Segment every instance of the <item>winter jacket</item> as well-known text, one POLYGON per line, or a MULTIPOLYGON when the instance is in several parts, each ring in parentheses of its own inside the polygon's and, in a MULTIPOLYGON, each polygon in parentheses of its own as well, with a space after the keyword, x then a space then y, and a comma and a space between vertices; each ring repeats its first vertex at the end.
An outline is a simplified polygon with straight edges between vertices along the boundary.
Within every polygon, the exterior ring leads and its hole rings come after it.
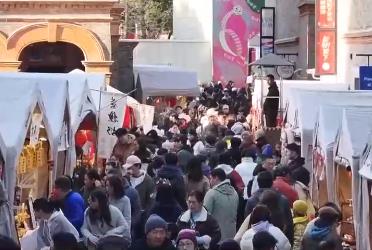
POLYGON ((281 230, 273 225, 266 221, 262 221, 258 223, 253 225, 252 224, 252 228, 245 232, 240 242, 241 250, 254 250, 252 241, 254 236, 257 232, 266 231, 268 232, 277 240, 276 249, 281 250, 291 250, 291 244, 281 230))
POLYGON ((292 207, 294 202, 299 198, 297 193, 295 189, 289 184, 285 177, 279 177, 279 176, 274 180, 272 188, 284 195, 288 200, 290 205, 290 207, 292 207))
POLYGON ((142 170, 141 171, 141 175, 138 177, 133 177, 133 175, 130 179, 131 186, 136 189, 139 195, 140 200, 142 209, 148 211, 151 207, 154 201, 153 196, 154 196, 155 188, 155 184, 152 178, 142 170))
POLYGON ((125 184, 124 185, 124 191, 125 195, 129 198, 131 207, 131 222, 132 226, 138 222, 140 218, 141 212, 141 205, 139 195, 136 189, 132 187, 127 183, 125 184))
POLYGON ((174 247, 171 241, 167 240, 166 240, 162 246, 156 248, 148 246, 146 239, 141 239, 137 241, 136 241, 130 246, 129 250, 177 250, 176 247, 174 247))
POLYGON ((230 180, 231 185, 233 186, 239 195, 243 196, 243 194, 245 186, 243 181, 242 178, 237 171, 233 169, 230 165, 223 164, 219 164, 216 168, 218 168, 223 169, 226 175, 230 180))
POLYGON ((185 186, 183 176, 183 174, 181 170, 178 166, 164 165, 158 172, 158 177, 161 178, 168 179, 174 189, 175 195, 177 201, 181 207, 182 208, 186 210, 187 208, 186 199, 185 201, 186 193, 185 186))
POLYGON ((318 218, 308 223, 308 224, 305 230, 302 241, 301 246, 301 250, 318 250, 319 248, 319 243, 322 241, 335 241, 336 243, 336 250, 342 250, 341 238, 340 237, 337 233, 336 228, 335 226, 321 227, 317 225, 318 218))
POLYGON ((124 195, 122 198, 118 199, 111 199, 110 198, 109 203, 114 206, 120 210, 122 214, 129 226, 131 226, 131 205, 130 200, 128 197, 124 195))
POLYGON ((214 154, 216 150, 215 146, 209 145, 211 144, 206 143, 204 147, 200 152, 200 155, 206 156, 208 158, 213 154, 214 154))
POLYGON ((165 204, 161 202, 157 201, 156 201, 153 206, 148 212, 147 217, 148 217, 153 214, 155 214, 159 216, 164 219, 167 223, 176 223, 177 219, 181 215, 183 211, 178 202, 174 201, 173 203, 169 203, 165 204))
POLYGON ((253 179, 253 172, 257 164, 254 162, 252 158, 248 157, 243 157, 240 164, 239 164, 235 167, 235 171, 240 175, 244 183, 245 188, 244 191, 244 198, 248 199, 247 194, 247 186, 249 181, 253 179))
POLYGON ((303 157, 299 157, 295 159, 296 160, 291 161, 287 164, 291 171, 295 170, 295 169, 304 165, 305 163, 305 159, 303 157))
MULTIPOLYGON (((277 212, 282 215, 280 217, 284 223, 285 229, 284 233, 292 245, 293 241, 293 224, 291 208, 290 207, 289 202, 285 196, 279 193, 278 192, 279 198, 279 206, 282 210, 278 211, 277 212)), ((263 188, 259 188, 247 201, 245 213, 245 216, 248 216, 259 202, 261 196, 264 191, 268 189, 263 188)), ((280 226, 274 223, 276 227, 280 226)))
POLYGON ((78 242, 79 238, 79 234, 75 227, 70 223, 64 215, 62 211, 54 211, 49 219, 40 223, 39 232, 40 237, 38 238, 43 242, 39 242, 39 247, 46 246, 51 246, 53 245, 53 241, 52 239, 55 234, 62 233, 70 233, 75 237, 78 242))
POLYGON ((63 202, 62 212, 68 220, 77 230, 79 232, 82 225, 83 225, 84 217, 85 204, 83 199, 79 193, 70 191, 71 192, 67 194, 63 202))
POLYGON ((310 196, 310 193, 309 188, 302 183, 298 181, 296 182, 295 182, 293 186, 296 191, 298 195, 300 200, 302 200, 306 202, 308 206, 307 215, 310 220, 314 219, 315 217, 315 208, 312 202, 312 200, 310 196))
MULTIPOLYGON (((266 98, 264 103, 263 106, 263 110, 265 114, 269 114, 276 113, 278 112, 279 104, 279 99, 277 98, 266 98)), ((279 91, 278 87, 275 82, 273 85, 269 87, 269 91, 268 92, 267 97, 279 97, 279 91)))
POLYGON ((307 225, 309 221, 307 216, 303 217, 296 217, 293 219, 294 229, 294 238, 293 249, 291 250, 300 250, 301 248, 301 244, 304 233, 307 225))
POLYGON ((233 238, 236 232, 236 225, 237 213, 239 198, 237 193, 231 184, 229 180, 225 180, 220 183, 208 191, 205 196, 204 201, 204 205, 207 210, 217 221, 220 227, 221 231, 221 240, 233 238))
POLYGON ((89 213, 90 207, 85 211, 84 218, 84 223, 81 230, 83 236, 88 246, 89 239, 93 236, 100 238, 111 235, 117 235, 127 239, 131 239, 130 229, 129 225, 124 218, 120 210, 114 206, 110 205, 109 204, 109 208, 111 216, 111 221, 109 226, 105 221, 98 221, 94 222, 90 220, 89 213))
POLYGON ((210 249, 216 249, 217 245, 221 238, 221 233, 219 225, 217 221, 209 214, 208 214, 207 210, 203 206, 201 213, 196 219, 192 218, 191 210, 188 210, 178 218, 177 225, 179 231, 185 229, 192 229, 198 232, 199 236, 207 235, 211 237, 210 249))
POLYGON ((186 174, 186 176, 184 176, 184 179, 186 191, 186 198, 187 200, 187 195, 193 191, 199 191, 203 193, 205 195, 207 191, 208 191, 210 187, 209 180, 207 177, 203 176, 203 178, 201 181, 197 182, 190 180, 189 179, 186 174))

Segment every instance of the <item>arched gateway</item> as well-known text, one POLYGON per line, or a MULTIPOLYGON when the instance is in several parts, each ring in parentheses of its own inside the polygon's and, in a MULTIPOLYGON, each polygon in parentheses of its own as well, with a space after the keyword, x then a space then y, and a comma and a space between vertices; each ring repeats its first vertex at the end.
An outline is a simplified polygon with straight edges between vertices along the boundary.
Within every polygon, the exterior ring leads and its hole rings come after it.
POLYGON ((119 36, 120 15, 123 10, 118 0, 107 0, 97 1, 85 0, 69 1, 47 0, 19 1, 1 0, 0 5, 1 18, 7 21, 0 20, 0 71, 26 71, 33 72, 37 70, 47 72, 52 69, 45 67, 50 61, 55 64, 51 72, 69 70, 74 64, 78 68, 90 72, 101 72, 110 76, 112 72, 112 64, 115 58, 119 36), (66 51, 76 55, 76 59, 69 55, 67 59, 62 53, 66 51), (36 52, 47 48, 52 53, 45 58, 45 52, 36 52), (59 59, 60 64, 67 60, 70 65, 57 65, 59 59), (37 63, 35 57, 40 59, 45 64, 37 63), (57 59, 58 55, 64 58, 57 59), (81 63, 76 62, 81 59, 81 63))

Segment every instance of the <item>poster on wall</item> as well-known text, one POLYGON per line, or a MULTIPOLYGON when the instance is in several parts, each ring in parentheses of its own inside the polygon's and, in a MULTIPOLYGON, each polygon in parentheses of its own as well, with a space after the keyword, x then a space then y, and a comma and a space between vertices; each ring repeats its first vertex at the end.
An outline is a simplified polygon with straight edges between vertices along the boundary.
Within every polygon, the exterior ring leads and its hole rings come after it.
POLYGON ((321 29, 335 29, 336 27, 336 4, 335 0, 318 0, 317 7, 317 26, 321 29))
POLYGON ((317 0, 316 3, 316 68, 316 74, 323 75, 336 74, 337 70, 337 60, 336 56, 337 42, 336 33, 337 35, 336 19, 336 15, 337 11, 336 7, 336 0, 317 0))
POLYGON ((271 7, 265 7, 261 9, 260 22, 260 56, 262 57, 275 51, 274 47, 275 31, 275 8, 271 7))
POLYGON ((245 85, 245 83, 248 71, 248 40, 259 34, 260 28, 260 10, 266 1, 262 0, 232 0, 228 1, 224 0, 214 0, 213 37, 213 81, 221 81, 225 83, 230 80, 234 81, 237 87, 241 87, 245 85))
POLYGON ((111 156, 112 150, 117 140, 115 134, 116 130, 122 127, 124 121, 126 102, 126 95, 108 92, 101 92, 101 100, 99 113, 98 148, 98 157, 107 159, 111 156))
POLYGON ((334 74, 336 73, 336 35, 335 31, 322 30, 317 32, 316 55, 316 71, 319 75, 334 74))

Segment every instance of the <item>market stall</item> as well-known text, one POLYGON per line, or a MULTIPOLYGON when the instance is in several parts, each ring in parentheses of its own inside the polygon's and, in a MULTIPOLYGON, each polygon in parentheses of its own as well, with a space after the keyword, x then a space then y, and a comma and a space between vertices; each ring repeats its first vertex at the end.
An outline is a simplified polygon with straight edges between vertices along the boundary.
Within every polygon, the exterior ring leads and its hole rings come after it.
POLYGON ((200 95, 200 89, 198 85, 197 77, 197 73, 192 71, 188 71, 180 68, 168 66, 146 65, 134 65, 134 71, 136 91, 136 99, 144 103, 147 97, 182 96, 189 96, 194 97, 200 95))
POLYGON ((369 105, 372 101, 372 92, 368 91, 323 91, 300 89, 293 90, 294 96, 294 100, 289 103, 293 115, 288 117, 292 117, 292 120, 287 121, 292 125, 289 132, 300 138, 301 144, 301 154, 305 159, 305 167, 311 171, 313 148, 312 141, 313 143, 313 135, 316 118, 320 105, 354 105, 356 102, 359 105, 369 105))
MULTIPOLYGON (((2 90, 0 93, 0 115, 1 119, 0 126, 0 134, 3 140, 5 155, 5 165, 2 178, 8 194, 7 199, 11 209, 15 209, 17 216, 18 233, 20 237, 25 230, 23 222, 30 218, 25 212, 30 197, 36 198, 41 197, 49 192, 48 188, 50 172, 50 167, 48 163, 51 158, 52 152, 48 139, 53 132, 46 116, 46 111, 39 86, 34 81, 19 79, 1 78, 2 90)), ((11 216, 11 227, 15 226, 15 218, 11 216)), ((15 239, 17 235, 12 235, 15 239)))
POLYGON ((369 232, 369 220, 363 216, 366 214, 365 208, 369 210, 369 206, 365 207, 365 198, 369 193, 368 188, 362 180, 362 178, 359 174, 363 152, 368 139, 367 135, 371 133, 372 129, 372 110, 365 111, 357 110, 351 110, 345 109, 343 112, 342 122, 337 135, 336 142, 334 147, 335 161, 334 169, 335 175, 334 181, 335 199, 341 208, 343 219, 341 226, 341 234, 344 238, 351 246, 356 245, 356 249, 370 249, 369 232))
MULTIPOLYGON (((318 206, 328 201, 335 202, 334 192, 335 193, 333 182, 334 178, 333 164, 334 166, 334 154, 333 150, 337 132, 341 124, 343 112, 344 110, 367 111, 372 110, 372 106, 366 106, 353 106, 331 105, 320 105, 314 129, 313 148, 312 167, 313 165, 312 174, 313 174, 312 191, 313 202, 318 206)), ((360 104, 356 100, 355 105, 360 104)))

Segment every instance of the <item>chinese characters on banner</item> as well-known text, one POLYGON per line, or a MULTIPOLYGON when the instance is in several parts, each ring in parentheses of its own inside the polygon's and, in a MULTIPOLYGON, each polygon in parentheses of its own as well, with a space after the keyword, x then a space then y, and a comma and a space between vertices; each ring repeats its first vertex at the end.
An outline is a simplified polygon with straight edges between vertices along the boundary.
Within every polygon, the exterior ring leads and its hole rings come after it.
POLYGON ((98 157, 107 159, 111 156, 112 150, 117 140, 115 134, 116 130, 122 127, 124 119, 126 103, 126 98, 124 94, 120 94, 107 92, 101 92, 101 99, 99 115, 99 121, 98 144, 98 157))
POLYGON ((30 130, 30 145, 34 146, 35 145, 36 145, 39 139, 40 129, 42 122, 42 114, 38 113, 36 113, 32 115, 31 125, 30 130))
POLYGON ((274 31, 275 23, 275 8, 270 7, 266 7, 261 9, 261 25, 260 46, 260 51, 261 57, 271 53, 274 53, 274 49, 275 29, 274 31))
POLYGON ((317 0, 316 3, 316 43, 316 73, 320 75, 332 74, 336 73, 337 60, 336 55, 337 44, 336 33, 336 0, 317 0))

